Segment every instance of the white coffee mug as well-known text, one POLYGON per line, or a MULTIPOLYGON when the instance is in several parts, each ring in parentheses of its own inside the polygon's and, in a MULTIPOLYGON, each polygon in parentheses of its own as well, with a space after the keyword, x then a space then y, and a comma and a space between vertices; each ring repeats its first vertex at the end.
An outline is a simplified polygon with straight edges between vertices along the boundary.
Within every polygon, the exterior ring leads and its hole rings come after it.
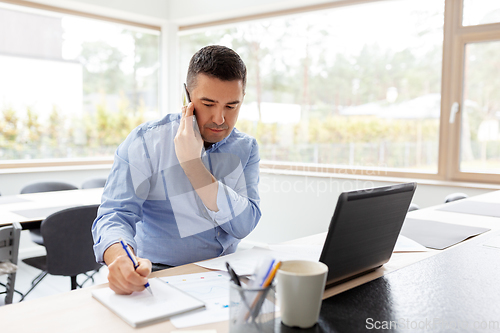
POLYGON ((308 328, 314 326, 318 320, 328 271, 328 267, 324 263, 302 260, 295 260, 291 261, 283 261, 277 273, 277 296, 280 304, 281 320, 285 325, 292 327, 308 328))

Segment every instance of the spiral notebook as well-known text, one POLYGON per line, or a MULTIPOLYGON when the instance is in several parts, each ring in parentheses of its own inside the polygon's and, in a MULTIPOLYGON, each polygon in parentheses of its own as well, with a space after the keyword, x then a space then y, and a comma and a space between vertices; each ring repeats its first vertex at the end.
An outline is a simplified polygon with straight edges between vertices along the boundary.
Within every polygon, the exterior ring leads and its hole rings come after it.
POLYGON ((205 307, 204 302, 157 278, 149 279, 149 281, 153 294, 152 296, 147 290, 140 292, 135 292, 130 295, 118 295, 108 287, 94 290, 92 292, 92 296, 117 315, 123 320, 133 327, 139 327, 159 322, 167 319, 172 316, 205 307))

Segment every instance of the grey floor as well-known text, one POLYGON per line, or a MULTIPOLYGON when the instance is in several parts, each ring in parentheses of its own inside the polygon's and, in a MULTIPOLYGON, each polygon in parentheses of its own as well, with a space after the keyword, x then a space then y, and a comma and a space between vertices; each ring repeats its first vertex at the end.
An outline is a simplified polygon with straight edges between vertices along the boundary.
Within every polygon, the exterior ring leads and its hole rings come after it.
MULTIPOLYGON (((18 267, 15 284, 15 289, 23 293, 29 290, 32 281, 41 271, 22 262, 22 259, 33 255, 44 255, 44 249, 35 244, 30 242, 25 236, 23 231, 21 238, 21 247, 28 251, 20 251, 20 259, 18 263, 18 267)), ((70 277, 47 275, 22 302, 27 301, 60 293, 69 292, 71 289, 70 277)), ((96 284, 107 283, 108 268, 104 265, 94 277, 94 284, 91 280, 84 284, 84 288, 96 284)), ((7 280, 7 274, 0 276, 0 282, 5 284, 7 280)), ((4 306, 5 294, 0 294, 0 306, 4 306)), ((21 297, 15 292, 13 303, 18 303, 21 297)), ((80 275, 77 279, 78 283, 82 283, 85 279, 85 275, 80 275)), ((0 286, 0 292, 4 291, 4 287, 0 286)))

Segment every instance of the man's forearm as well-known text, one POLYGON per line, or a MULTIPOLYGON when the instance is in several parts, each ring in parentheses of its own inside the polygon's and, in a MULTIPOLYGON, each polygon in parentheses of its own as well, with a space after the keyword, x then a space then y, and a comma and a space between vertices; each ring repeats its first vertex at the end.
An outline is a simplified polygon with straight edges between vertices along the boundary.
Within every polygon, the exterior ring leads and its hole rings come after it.
POLYGON ((182 163, 181 166, 183 169, 191 184, 206 207, 212 211, 217 212, 218 210, 217 201, 218 187, 218 183, 214 176, 209 172, 200 159, 195 159, 190 161, 182 163))

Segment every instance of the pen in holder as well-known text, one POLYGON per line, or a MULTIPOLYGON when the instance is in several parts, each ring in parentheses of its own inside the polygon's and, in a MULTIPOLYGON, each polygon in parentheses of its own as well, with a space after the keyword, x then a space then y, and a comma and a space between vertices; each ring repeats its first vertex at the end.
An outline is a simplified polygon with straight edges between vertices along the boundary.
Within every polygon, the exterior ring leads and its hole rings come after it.
POLYGON ((270 332, 274 332, 275 318, 275 286, 272 284, 264 288, 247 288, 239 286, 232 282, 230 282, 230 332, 266 333, 270 332))

